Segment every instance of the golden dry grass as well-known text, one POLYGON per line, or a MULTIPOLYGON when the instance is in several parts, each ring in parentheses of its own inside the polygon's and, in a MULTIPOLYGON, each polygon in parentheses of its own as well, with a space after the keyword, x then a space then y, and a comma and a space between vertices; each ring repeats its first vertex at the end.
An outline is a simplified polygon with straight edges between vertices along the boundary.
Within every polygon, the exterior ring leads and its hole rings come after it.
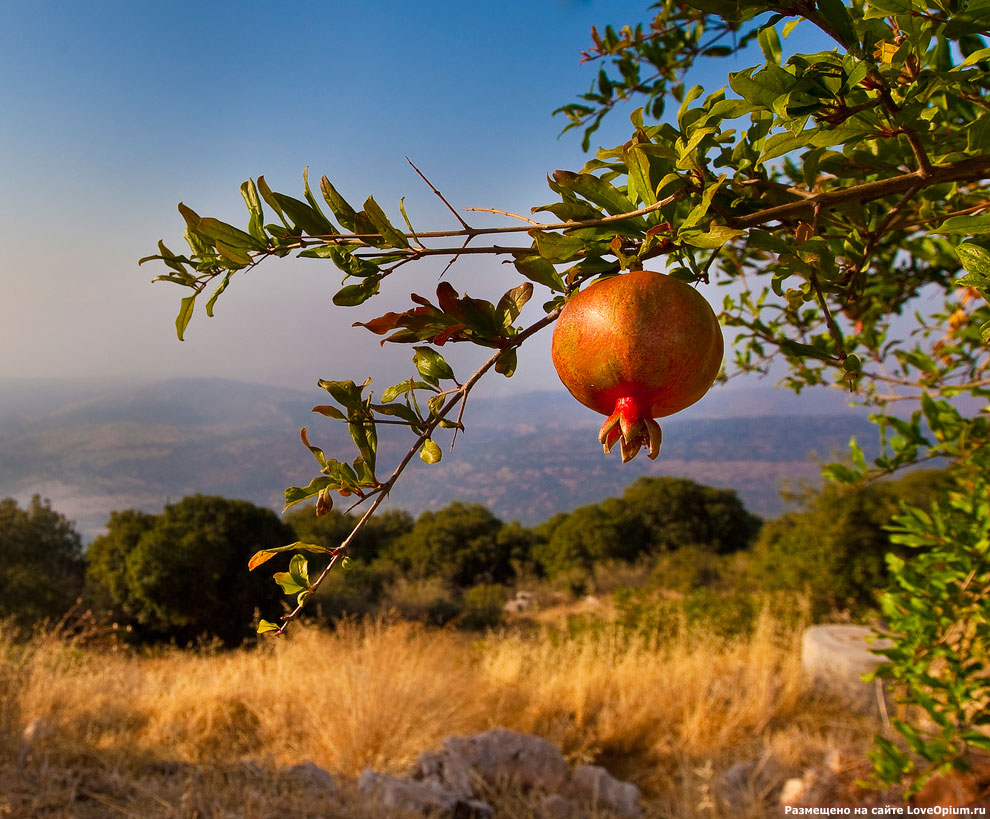
MULTIPOLYGON (((470 734, 497 726, 542 735, 560 746, 571 760, 595 762, 642 786, 652 816, 760 816, 783 778, 819 762, 830 748, 861 752, 876 727, 866 719, 837 720, 802 691, 796 633, 764 616, 752 637, 720 643, 686 635, 663 649, 615 636, 560 640, 508 634, 477 640, 449 631, 432 631, 405 623, 345 624, 333 634, 300 627, 284 639, 263 641, 257 649, 222 652, 164 652, 152 657, 86 650, 53 638, 41 638, 21 647, 0 632, 0 815, 270 816, 308 813, 312 801, 277 775, 285 767, 310 760, 345 780, 367 768, 401 773, 422 751, 438 747, 445 736, 470 734), (719 801, 716 782, 732 762, 760 760, 759 769, 776 771, 735 794, 733 806, 719 801)), ((362 816, 356 808, 335 815, 322 805, 323 815, 362 816)))

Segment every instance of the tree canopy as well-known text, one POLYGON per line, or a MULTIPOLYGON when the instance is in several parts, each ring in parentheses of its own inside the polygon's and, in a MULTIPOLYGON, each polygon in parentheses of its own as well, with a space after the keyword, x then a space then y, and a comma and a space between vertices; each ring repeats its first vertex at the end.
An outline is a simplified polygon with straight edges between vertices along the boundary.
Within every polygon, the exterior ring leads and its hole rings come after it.
POLYGON ((229 644, 236 644, 249 634, 253 613, 259 606, 277 601, 279 589, 270 577, 247 574, 247 559, 259 549, 280 546, 293 539, 294 532, 272 512, 249 502, 196 494, 168 507, 158 516, 131 510, 112 514, 106 532, 89 546, 88 578, 94 593, 105 595, 122 614, 133 619, 146 636, 172 638, 186 643, 203 635, 217 637, 229 644))
POLYGON ((83 557, 81 538, 70 521, 52 509, 49 502, 36 495, 23 510, 14 498, 0 499, 0 619, 9 617, 21 625, 30 626, 45 620, 58 619, 71 608, 82 591, 83 557))

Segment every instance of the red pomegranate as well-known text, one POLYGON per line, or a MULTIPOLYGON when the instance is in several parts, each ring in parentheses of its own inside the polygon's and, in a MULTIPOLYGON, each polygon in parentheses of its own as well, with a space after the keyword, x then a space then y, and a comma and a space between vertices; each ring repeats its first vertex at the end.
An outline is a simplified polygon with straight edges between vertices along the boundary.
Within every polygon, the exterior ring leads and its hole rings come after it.
POLYGON ((591 284, 568 301, 555 324, 551 356, 560 379, 574 397, 584 405, 607 416, 598 438, 607 454, 618 440, 623 463, 629 461, 645 445, 652 460, 660 453, 661 430, 654 418, 667 416, 694 404, 708 391, 722 366, 723 340, 718 320, 705 298, 692 286, 666 275, 648 271, 632 271, 591 284))

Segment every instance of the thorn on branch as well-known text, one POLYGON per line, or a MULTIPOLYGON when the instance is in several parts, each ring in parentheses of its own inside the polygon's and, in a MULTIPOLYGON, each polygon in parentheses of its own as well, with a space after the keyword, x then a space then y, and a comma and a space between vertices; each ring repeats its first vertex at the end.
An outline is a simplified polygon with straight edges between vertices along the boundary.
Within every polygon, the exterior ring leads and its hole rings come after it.
POLYGON ((459 213, 448 201, 443 195, 430 181, 416 165, 406 156, 407 161, 414 170, 434 193, 438 196, 459 222, 464 230, 469 232, 472 236, 475 231, 463 218, 459 213))

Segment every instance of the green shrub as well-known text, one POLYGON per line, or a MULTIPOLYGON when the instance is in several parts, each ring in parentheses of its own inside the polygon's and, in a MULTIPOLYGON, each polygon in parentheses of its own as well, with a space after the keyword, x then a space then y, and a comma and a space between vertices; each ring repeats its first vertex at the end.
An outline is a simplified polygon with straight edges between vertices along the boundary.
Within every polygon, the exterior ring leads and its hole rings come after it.
POLYGON ((508 598, 506 588, 500 584, 479 584, 466 590, 463 597, 463 613, 459 623, 465 628, 477 630, 482 630, 496 627, 502 621, 502 609, 508 598))
POLYGON ((256 607, 276 605, 282 594, 269 575, 247 571, 248 558, 260 549, 281 547, 295 540, 294 532, 272 511, 244 501, 212 496, 194 495, 166 508, 159 516, 133 511, 111 514, 107 534, 95 540, 88 550, 87 580, 95 596, 104 595, 124 616, 132 619, 144 639, 172 639, 187 644, 204 635, 216 637, 228 645, 237 644, 252 633, 251 624, 256 607))
POLYGON ((0 619, 11 618, 20 626, 31 626, 46 620, 61 618, 73 606, 83 590, 84 563, 81 541, 71 522, 51 508, 49 502, 35 495, 24 510, 11 498, 0 500, 0 619))
POLYGON ((657 587, 682 593, 689 593, 701 588, 712 587, 722 587, 730 575, 727 557, 718 554, 704 546, 688 545, 661 555, 657 559, 651 574, 652 584, 657 587))
POLYGON ((421 514, 410 531, 394 540, 383 555, 406 576, 413 579, 440 578, 450 589, 463 589, 479 583, 504 582, 513 577, 512 557, 513 539, 499 537, 504 524, 483 506, 456 502, 436 512, 426 511, 421 514))
MULTIPOLYGON (((876 608, 876 594, 888 581, 886 555, 892 548, 886 528, 898 510, 900 502, 928 503, 946 481, 945 473, 938 470, 926 470, 908 475, 899 480, 849 487, 829 483, 822 491, 804 496, 804 510, 789 513, 765 525, 754 547, 751 574, 754 584, 767 591, 792 590, 808 594, 816 618, 843 609, 863 615, 876 608)), ((904 548, 894 548, 903 555, 904 548)))

